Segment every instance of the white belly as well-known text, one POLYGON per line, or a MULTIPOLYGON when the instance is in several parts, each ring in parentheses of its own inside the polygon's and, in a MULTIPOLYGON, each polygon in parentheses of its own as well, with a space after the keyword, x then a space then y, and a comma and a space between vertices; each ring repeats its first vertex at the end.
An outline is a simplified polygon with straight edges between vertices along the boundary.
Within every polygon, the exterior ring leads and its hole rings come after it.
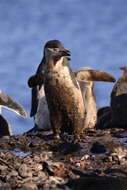
POLYGON ((39 92, 38 98, 39 100, 38 105, 37 112, 34 119, 35 120, 35 124, 37 125, 39 129, 47 130, 51 129, 49 114, 48 106, 47 103, 44 90, 44 87, 42 87, 39 92))

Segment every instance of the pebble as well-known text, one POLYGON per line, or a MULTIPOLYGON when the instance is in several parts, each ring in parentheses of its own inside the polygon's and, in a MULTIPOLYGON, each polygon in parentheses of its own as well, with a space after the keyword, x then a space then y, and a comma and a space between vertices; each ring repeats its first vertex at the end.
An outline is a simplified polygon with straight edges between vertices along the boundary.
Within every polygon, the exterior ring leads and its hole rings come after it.
POLYGON ((106 149, 104 145, 97 141, 95 142, 94 142, 90 150, 91 152, 97 154, 101 154, 106 152, 106 149))
POLYGON ((34 183, 26 183, 22 185, 21 190, 38 190, 38 188, 36 184, 34 183))
POLYGON ((22 164, 19 168, 18 171, 20 176, 24 178, 27 177, 28 177, 28 168, 26 164, 22 164))
POLYGON ((11 176, 18 176, 18 172, 14 170, 11 171, 11 176))

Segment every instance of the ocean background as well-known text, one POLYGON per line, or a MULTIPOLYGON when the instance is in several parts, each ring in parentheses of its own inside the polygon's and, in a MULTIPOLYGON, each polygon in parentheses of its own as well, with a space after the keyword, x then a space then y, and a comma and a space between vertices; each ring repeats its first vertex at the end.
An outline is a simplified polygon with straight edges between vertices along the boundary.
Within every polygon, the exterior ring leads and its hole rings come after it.
MULTIPOLYGON (((30 76, 34 74, 41 60, 43 53, 43 45, 49 40, 56 39, 61 40, 65 47, 71 50, 72 54, 72 58, 70 63, 72 68, 75 69, 85 66, 108 72, 118 79, 122 72, 117 67, 127 65, 127 0, 48 0, 0 0, 0 82, 0 87, 1 91, 7 94, 22 104, 29 116, 31 105, 31 89, 28 88, 27 81, 30 76)), ((15 134, 23 133, 33 127, 33 118, 24 119, 13 112, 3 109, 3 114, 7 119, 11 125, 12 129, 15 134)), ((114 83, 96 82, 95 86, 95 90, 98 108, 104 106, 110 105, 110 94, 114 83)))

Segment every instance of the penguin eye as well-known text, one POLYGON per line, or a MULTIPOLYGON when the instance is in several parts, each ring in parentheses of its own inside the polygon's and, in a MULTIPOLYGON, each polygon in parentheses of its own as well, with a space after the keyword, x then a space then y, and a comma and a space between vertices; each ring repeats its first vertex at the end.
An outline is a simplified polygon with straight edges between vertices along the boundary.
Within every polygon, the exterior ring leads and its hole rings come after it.
POLYGON ((59 52, 59 48, 54 48, 52 49, 56 52, 59 52))

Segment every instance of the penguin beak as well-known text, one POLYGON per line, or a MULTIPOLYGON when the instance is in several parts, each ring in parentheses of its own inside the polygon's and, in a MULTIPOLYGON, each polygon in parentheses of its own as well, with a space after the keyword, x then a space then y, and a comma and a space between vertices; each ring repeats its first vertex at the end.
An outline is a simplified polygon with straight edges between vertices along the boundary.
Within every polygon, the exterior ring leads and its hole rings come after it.
POLYGON ((59 52, 61 52, 63 56, 71 56, 71 52, 67 49, 64 49, 59 52))
POLYGON ((54 57, 59 58, 64 56, 65 57, 69 60, 70 60, 71 53, 68 49, 62 48, 64 49, 54 48, 46 48, 45 50, 45 54, 48 58, 49 55, 52 55, 54 57))
POLYGON ((21 116, 25 118, 27 118, 27 115, 24 109, 18 102, 11 98, 7 95, 3 93, 0 93, 0 106, 2 107, 6 107, 6 108, 15 112, 21 116))
POLYGON ((69 60, 71 60, 70 55, 71 57, 71 53, 68 49, 64 49, 59 51, 62 57, 63 56, 65 57, 69 60))

